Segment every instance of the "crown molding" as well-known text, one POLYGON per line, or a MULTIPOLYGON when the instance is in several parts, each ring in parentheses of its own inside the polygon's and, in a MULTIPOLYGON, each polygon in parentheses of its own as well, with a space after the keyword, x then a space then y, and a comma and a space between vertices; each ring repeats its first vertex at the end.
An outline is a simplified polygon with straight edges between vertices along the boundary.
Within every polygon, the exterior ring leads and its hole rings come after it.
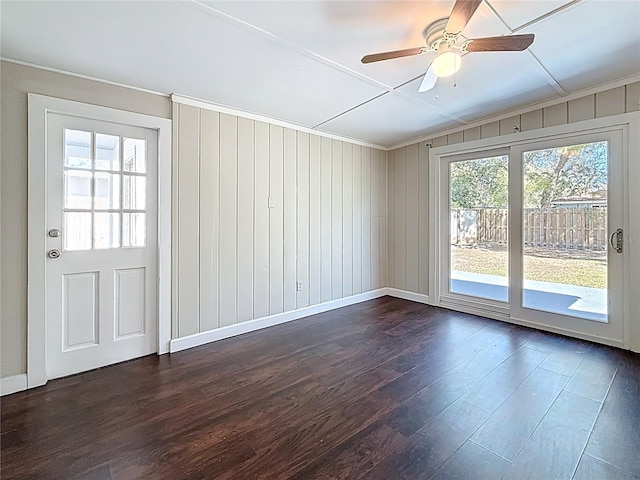
POLYGON ((170 96, 173 102, 228 114, 257 121, 263 122, 319 136, 380 150, 387 151, 387 147, 348 137, 333 134, 266 116, 223 105, 210 102, 175 93, 170 96))
POLYGON ((93 81, 114 86, 125 88, 168 98, 170 95, 166 93, 156 91, 135 86, 111 81, 64 70, 35 64, 5 57, 0 56, 0 61, 29 67, 42 70, 65 75, 86 80, 93 81))

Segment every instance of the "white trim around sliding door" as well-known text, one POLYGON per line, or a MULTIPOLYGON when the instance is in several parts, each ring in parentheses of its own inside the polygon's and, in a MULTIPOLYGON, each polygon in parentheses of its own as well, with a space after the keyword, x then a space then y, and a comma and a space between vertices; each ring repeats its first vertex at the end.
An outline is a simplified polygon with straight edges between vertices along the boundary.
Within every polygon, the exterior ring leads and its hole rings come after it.
POLYGON ((518 324, 630 349, 640 353, 640 295, 634 295, 632 286, 640 283, 640 218, 636 213, 628 211, 640 203, 640 136, 640 111, 619 115, 474 141, 431 149, 429 155, 429 259, 431 268, 429 274, 429 300, 430 304, 518 324), (511 149, 520 145, 541 141, 550 141, 570 137, 600 133, 617 129, 629 133, 623 133, 624 178, 626 193, 624 197, 623 214, 626 234, 625 247, 628 253, 624 267, 623 295, 624 299, 623 340, 609 339, 546 325, 515 317, 509 308, 498 308, 490 303, 475 301, 471 303, 460 301, 454 306, 442 295, 447 286, 441 284, 441 272, 449 266, 443 264, 440 253, 442 238, 448 227, 448 197, 444 203, 441 185, 441 176, 443 165, 448 165, 447 157, 463 156, 481 158, 484 152, 500 149, 511 149))

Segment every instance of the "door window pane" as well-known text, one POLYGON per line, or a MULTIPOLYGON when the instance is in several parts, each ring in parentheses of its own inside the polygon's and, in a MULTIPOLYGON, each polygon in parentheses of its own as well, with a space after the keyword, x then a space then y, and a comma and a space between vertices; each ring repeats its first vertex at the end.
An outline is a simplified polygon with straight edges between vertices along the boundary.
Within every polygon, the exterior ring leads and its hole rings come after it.
POLYGON ((94 209, 120 209, 120 174, 113 174, 97 172, 95 174, 95 198, 94 209))
POLYGON ((146 205, 146 178, 141 176, 124 175, 123 178, 124 183, 123 188, 123 200, 125 209, 140 210, 144 210, 146 205))
POLYGON ((120 245, 120 213, 107 213, 101 212, 94 214, 94 249, 101 249, 118 248, 120 245))
POLYGON ((120 170, 120 138, 117 136, 102 134, 97 133, 96 136, 96 153, 95 170, 120 170))
POLYGON ((599 321, 607 321, 607 206, 608 158, 608 141, 524 152, 523 157, 524 203, 523 220, 524 276, 523 307, 599 321))
POLYGON ((146 213, 125 213, 123 216, 123 247, 144 247, 146 243, 146 213))
POLYGON ((64 231, 63 229, 64 251, 90 250, 92 247, 92 233, 91 229, 92 223, 92 212, 64 212, 64 231))
POLYGON ((129 172, 146 173, 146 141, 144 140, 128 138, 124 138, 123 143, 123 170, 129 172))
POLYGON ((64 162, 64 166, 68 167, 88 169, 92 169, 92 133, 83 131, 65 129, 64 162))
POLYGON ((92 208, 91 188, 92 174, 93 173, 79 170, 64 170, 64 207, 71 209, 86 209, 88 210, 92 208))
POLYGON ((452 162, 450 166, 450 292, 505 302, 508 300, 508 156, 494 157, 452 162))

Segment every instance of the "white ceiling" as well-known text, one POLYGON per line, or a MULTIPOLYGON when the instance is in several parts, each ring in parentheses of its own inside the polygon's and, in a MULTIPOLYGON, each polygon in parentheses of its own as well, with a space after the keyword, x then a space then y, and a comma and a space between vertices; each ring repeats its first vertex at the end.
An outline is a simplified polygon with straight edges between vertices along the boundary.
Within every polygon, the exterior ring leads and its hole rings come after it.
POLYGON ((462 33, 466 38, 533 32, 537 39, 527 52, 468 53, 455 79, 440 79, 435 90, 419 94, 416 90, 433 54, 364 65, 359 61, 365 54, 424 45, 422 32, 429 23, 449 15, 455 0, 407 1, 164 1, 132 2, 1 1, 1 57, 152 90, 180 94, 379 145, 388 146, 541 101, 553 99, 608 82, 640 74, 640 0, 485 0, 462 33))

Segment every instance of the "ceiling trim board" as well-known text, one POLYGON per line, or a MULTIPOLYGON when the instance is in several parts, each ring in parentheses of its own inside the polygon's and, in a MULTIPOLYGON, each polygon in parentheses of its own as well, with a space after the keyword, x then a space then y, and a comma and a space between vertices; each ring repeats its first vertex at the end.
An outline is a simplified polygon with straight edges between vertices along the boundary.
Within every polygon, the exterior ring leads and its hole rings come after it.
POLYGON ((389 151, 432 139, 438 137, 455 133, 472 128, 526 113, 566 102, 597 93, 616 88, 629 84, 640 82, 640 74, 635 74, 615 81, 602 84, 567 95, 553 99, 529 105, 477 120, 461 127, 456 127, 438 131, 434 131, 416 138, 385 148, 389 151))
POLYGON ((545 20, 565 10, 575 6, 579 4, 583 0, 575 0, 560 6, 555 9, 529 21, 513 29, 511 33, 515 33, 545 20))
POLYGON ((319 136, 346 142, 357 145, 373 148, 380 150, 387 151, 387 147, 344 136, 333 134, 266 116, 223 105, 217 104, 194 98, 184 95, 173 93, 170 98, 173 102, 205 109, 271 124, 319 136))
POLYGON ((64 70, 51 67, 44 66, 10 58, 0 56, 0 61, 21 65, 42 70, 88 80, 110 85, 134 90, 146 93, 169 98, 171 95, 169 94, 131 85, 107 80, 99 78, 64 70))
MULTIPOLYGON (((526 51, 533 63, 541 73, 545 76, 548 83, 558 94, 566 96, 567 92, 559 83, 536 56, 535 56, 531 50, 527 48, 526 51)), ((506 22, 490 2, 489 0, 486 0, 487 5, 492 11, 496 17, 505 27, 508 30, 513 34, 515 32, 506 22)), ((559 7, 555 10, 537 18, 527 24, 527 25, 531 25, 542 19, 552 15, 552 14, 565 8, 567 5, 559 7)), ((582 0, 574 0, 573 4, 580 1, 582 0)))
POLYGON ((387 91, 392 91, 393 87, 369 77, 363 74, 331 60, 303 47, 293 42, 278 36, 266 30, 213 7, 198 0, 190 0, 189 4, 199 7, 209 13, 228 23, 238 26, 246 30, 259 35, 266 39, 270 40, 292 50, 333 69, 381 89, 387 91))
POLYGON ((390 93, 391 92, 384 92, 380 94, 365 101, 346 110, 312 127, 314 130, 325 124, 346 114, 372 101, 390 93))
POLYGON ((548 83, 556 92, 562 96, 567 95, 567 92, 559 83, 530 49, 526 49, 527 52, 530 58, 533 62, 539 69, 546 78, 548 83))
POLYGON ((434 106, 419 98, 415 97, 408 93, 400 90, 394 90, 392 93, 396 94, 405 99, 415 104, 417 102, 421 106, 432 112, 438 113, 440 115, 452 121, 463 124, 467 125, 467 122, 453 115, 451 115, 443 111, 439 108, 434 106))

